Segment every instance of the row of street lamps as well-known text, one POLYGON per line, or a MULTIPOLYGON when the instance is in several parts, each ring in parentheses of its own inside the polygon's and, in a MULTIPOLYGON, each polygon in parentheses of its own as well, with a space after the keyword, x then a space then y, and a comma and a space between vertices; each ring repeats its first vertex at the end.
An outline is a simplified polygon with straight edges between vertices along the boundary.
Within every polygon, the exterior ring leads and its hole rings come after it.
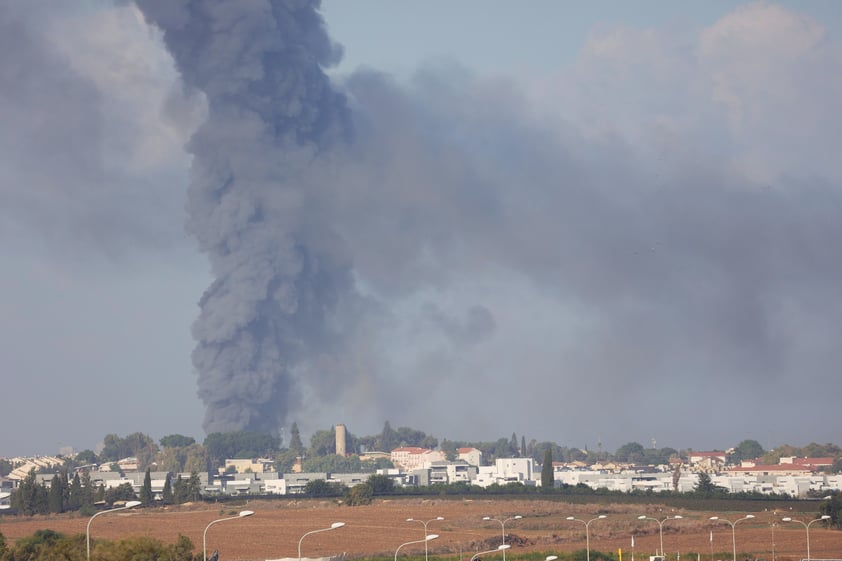
MULTIPOLYGON (((445 520, 441 515, 430 520, 406 519, 407 522, 418 522, 422 524, 424 529, 424 539, 407 542, 400 545, 395 552, 395 561, 401 548, 408 545, 424 543, 425 549, 425 561, 428 561, 428 542, 438 538, 439 534, 427 534, 427 528, 429 523, 445 520)), ((521 514, 502 519, 486 516, 482 519, 486 521, 494 521, 500 523, 502 532, 502 544, 495 549, 478 553, 471 557, 471 561, 475 561, 480 555, 502 552, 505 561, 505 553, 511 546, 505 543, 505 524, 510 521, 521 519, 521 514)), ((90 527, 94 518, 101 515, 132 508, 141 504, 141 501, 129 501, 125 505, 115 508, 98 512, 91 517, 86 528, 86 545, 87 561, 90 561, 90 527)), ((213 520, 205 528, 203 534, 203 561, 207 561, 207 553, 206 540, 208 529, 214 524, 225 521, 238 519, 254 515, 254 511, 244 510, 234 516, 213 520)), ((732 522, 718 516, 712 516, 708 520, 725 522, 731 526, 732 534, 733 561, 736 561, 736 526, 739 522, 756 518, 751 513, 732 522)), ((638 520, 650 520, 656 522, 659 527, 660 549, 660 556, 665 557, 663 539, 663 524, 670 520, 679 520, 684 517, 677 515, 659 519, 640 514, 638 520)), ((782 522, 794 522, 802 524, 805 528, 807 540, 807 561, 811 560, 810 551, 810 526, 814 523, 830 519, 830 515, 823 515, 807 523, 790 517, 783 518, 782 522)), ((605 519, 607 515, 599 515, 588 520, 579 519, 573 516, 566 517, 566 521, 575 521, 583 524, 586 532, 586 551, 587 561, 590 561, 589 528, 590 524, 598 520, 605 519)), ((312 534, 336 529, 344 526, 345 522, 334 522, 331 526, 306 532, 298 541, 298 560, 302 561, 301 544, 305 537, 312 534)), ((553 561, 558 558, 552 555, 547 557, 545 561, 553 561)))
MULTIPOLYGON (((729 520, 716 516, 710 517, 708 520, 726 522, 731 526, 732 532, 732 545, 733 561, 736 561, 736 526, 739 522, 755 518, 753 514, 749 514, 732 522, 729 520)), ((811 560, 810 547, 810 539, 809 530, 811 525, 817 522, 829 520, 832 517, 828 515, 823 515, 807 523, 790 517, 783 518, 782 521, 787 522, 796 522, 801 524, 806 528, 807 548, 807 554, 806 561, 811 560)), ((659 524, 660 551, 659 556, 664 557, 665 555, 663 541, 663 524, 669 520, 679 520, 684 517, 678 515, 667 517, 661 520, 643 515, 639 515, 638 520, 651 520, 659 524)), ((590 561, 589 548, 589 527, 591 523, 597 520, 606 518, 606 515, 601 515, 586 521, 570 516, 565 519, 569 521, 576 521, 581 523, 585 526, 586 534, 586 549, 587 561, 590 561)))
MULTIPOLYGON (((736 561, 736 524, 745 520, 755 519, 755 515, 749 514, 747 515, 732 522, 732 521, 716 516, 709 517, 710 521, 719 521, 727 523, 731 526, 732 532, 732 559, 736 561)), ((807 523, 790 517, 781 518, 783 522, 796 522, 802 524, 806 530, 807 554, 806 561, 811 560, 810 547, 810 539, 809 530, 811 525, 817 522, 829 520, 832 517, 828 515, 823 515, 807 523)), ((660 556, 665 556, 663 542, 663 525, 665 521, 682 519, 683 517, 679 515, 665 518, 661 520, 643 515, 637 517, 640 520, 652 520, 659 524, 660 546, 660 556)))

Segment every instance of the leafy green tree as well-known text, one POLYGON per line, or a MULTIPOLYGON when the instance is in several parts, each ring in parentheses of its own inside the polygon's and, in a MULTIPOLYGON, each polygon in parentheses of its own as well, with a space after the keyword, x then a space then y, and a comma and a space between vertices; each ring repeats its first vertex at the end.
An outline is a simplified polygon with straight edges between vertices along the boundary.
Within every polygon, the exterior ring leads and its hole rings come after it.
POLYGON ((629 442, 618 448, 614 455, 615 459, 620 462, 639 463, 644 459, 644 446, 637 442, 629 442))
POLYGON ((755 440, 747 439, 740 442, 734 450, 729 459, 732 463, 738 463, 744 460, 749 460, 759 458, 764 455, 764 451, 760 443, 755 440))
POLYGON ((451 461, 456 459, 458 456, 458 449, 459 447, 457 442, 448 440, 446 439, 442 439, 440 447, 440 450, 445 453, 446 458, 451 461))
POLYGON ((105 493, 105 501, 109 504, 113 504, 118 501, 127 501, 136 500, 137 498, 131 483, 127 482, 114 487, 109 488, 105 493))
POLYGON ((427 435, 420 441, 419 446, 423 448, 430 449, 434 449, 438 448, 438 442, 439 442, 437 438, 431 435, 427 435))
POLYGON ((11 506, 21 514, 26 515, 45 514, 49 512, 49 503, 48 492, 46 488, 36 482, 36 473, 33 468, 13 492, 10 498, 11 506))
POLYGON ((151 469, 147 468, 145 474, 143 483, 141 489, 139 500, 145 505, 150 505, 153 501, 154 496, 153 495, 151 483, 151 475, 150 470, 151 469))
POLYGON ((842 454, 842 448, 835 444, 829 443, 822 445, 815 443, 811 443, 803 448, 800 455, 806 457, 833 457, 842 454))
POLYGON ((541 481, 542 491, 548 492, 554 488, 554 478, 552 461, 552 450, 547 449, 544 456, 541 474, 541 481))
POLYGON ((386 475, 376 474, 372 474, 366 483, 371 487, 373 495, 386 495, 394 493, 394 480, 386 475))
POLYGON ((186 456, 185 452, 185 448, 177 447, 164 447, 158 454, 157 459, 158 469, 173 473, 179 473, 185 471, 184 464, 186 456))
POLYGON ((501 438, 496 441, 493 452, 493 455, 495 459, 511 457, 517 453, 512 448, 511 440, 503 438, 501 438))
POLYGON ((672 448, 667 447, 665 448, 657 449, 653 448, 645 449, 643 453, 643 461, 649 465, 664 465, 669 464, 670 458, 677 456, 678 452, 672 448))
POLYGON ((179 434, 174 434, 162 437, 159 441, 162 448, 182 448, 190 446, 196 443, 195 439, 192 437, 186 436, 179 434))
POLYGON ((278 437, 262 433, 247 431, 238 431, 227 433, 212 433, 207 436, 204 442, 211 467, 215 468, 224 465, 224 459, 245 459, 261 457, 272 457, 280 448, 280 442, 278 437))
POLYGON ((279 473, 287 473, 291 472, 295 463, 297 458, 302 455, 292 450, 288 449, 277 453, 274 457, 274 464, 275 470, 279 473))
POLYGON ((842 529, 842 492, 837 491, 830 495, 830 499, 825 501, 820 508, 820 515, 828 515, 832 518, 828 521, 830 526, 838 529, 842 529))
POLYGON ((308 472, 349 473, 359 472, 363 471, 363 464, 357 455, 349 456, 341 456, 334 454, 324 456, 306 459, 303 463, 303 471, 308 472))
POLYGON ((358 484, 350 488, 347 492, 345 498, 345 503, 349 506, 353 506, 368 505, 372 503, 373 499, 373 492, 370 485, 366 483, 358 484))
POLYGON ((6 459, 0 459, 0 477, 4 477, 8 475, 14 468, 11 462, 6 459))
POLYGON ((338 483, 331 483, 321 479, 308 481, 304 488, 304 494, 311 497, 331 497, 342 496, 346 493, 347 488, 344 484, 338 483))
POLYGON ((182 471, 189 472, 196 472, 211 471, 212 466, 206 446, 195 444, 183 449, 184 453, 184 462, 182 471))
POLYGON ((368 452, 377 451, 377 446, 379 435, 371 435, 365 436, 355 437, 355 450, 361 454, 368 453, 368 452))
POLYGON ((94 465, 100 462, 99 458, 96 453, 89 449, 87 449, 78 453, 75 457, 76 465, 94 465))
POLYGON ((331 454, 335 454, 336 448, 336 442, 335 427, 332 427, 328 430, 324 430, 316 431, 311 437, 309 452, 309 457, 325 456, 331 454))
MULTIPOLYGON (((124 561, 129 560, 142 561, 146 560, 163 561, 194 561, 193 551, 194 547, 191 540, 180 534, 175 544, 166 544, 157 539, 148 537, 135 537, 117 541, 104 541, 96 543, 96 560, 101 561, 124 561)), ((199 554, 198 559, 203 558, 199 554)))
MULTIPOLYGON (((68 538, 62 534, 49 529, 37 530, 30 536, 17 540, 14 547, 8 548, 3 557, 4 561, 48 561, 54 559, 81 559, 84 554, 84 549, 80 550, 78 555, 72 556, 68 555, 62 556, 57 555, 60 549, 67 553, 68 538)), ((79 547, 84 548, 84 542, 79 542, 79 547)))
POLYGON ((437 446, 437 441, 434 437, 429 437, 422 431, 406 427, 400 427, 394 431, 395 440, 399 446, 405 446, 431 448, 437 446))

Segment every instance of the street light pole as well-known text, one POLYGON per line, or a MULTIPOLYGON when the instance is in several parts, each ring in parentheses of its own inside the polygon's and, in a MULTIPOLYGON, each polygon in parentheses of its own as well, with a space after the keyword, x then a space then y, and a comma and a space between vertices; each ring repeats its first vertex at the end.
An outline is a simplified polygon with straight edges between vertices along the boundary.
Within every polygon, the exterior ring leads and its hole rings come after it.
POLYGON ((397 561, 398 552, 405 546, 413 544, 424 543, 431 541, 440 537, 436 534, 429 534, 422 540, 417 540, 404 543, 398 546, 395 552, 394 560, 397 561))
MULTIPOLYGON (((411 518, 406 519, 407 522, 419 522, 423 524, 424 528, 424 534, 426 539, 427 533, 427 525, 431 522, 444 520, 444 517, 438 516, 435 518, 430 520, 424 521, 411 518)), ((428 550, 427 543, 425 540, 425 561, 428 561, 428 550)))
POLYGON ((732 530, 733 561, 736 561, 736 549, 735 528, 737 523, 744 520, 751 519, 755 518, 755 516, 750 514, 733 522, 726 519, 721 518, 717 516, 710 517, 710 520, 715 521, 722 521, 727 523, 731 526, 732 530))
POLYGON ((327 531, 339 528, 344 526, 346 524, 343 522, 333 522, 330 527, 326 528, 318 529, 307 532, 303 535, 301 537, 298 542, 298 560, 301 561, 302 557, 301 552, 301 544, 304 538, 309 535, 316 533, 327 531))
MULTIPOLYGON (((503 520, 498 519, 487 516, 483 517, 483 520, 490 521, 495 521, 501 524, 502 536, 502 545, 505 545, 505 523, 509 521, 521 519, 523 517, 520 515, 515 515, 515 516, 507 518, 503 520)), ((501 551, 503 551, 503 561, 505 561, 505 548, 501 551)))
POLYGON ((86 527, 86 557, 88 561, 90 560, 90 527, 93 519, 100 515, 132 508, 141 504, 141 501, 128 501, 124 506, 103 511, 100 511, 94 514, 89 520, 86 527))
POLYGON ((796 522, 801 524, 805 527, 806 531, 807 549, 807 561, 811 560, 810 547, 810 539, 809 528, 813 523, 830 519, 832 517, 829 515, 822 515, 821 517, 811 520, 808 524, 800 520, 788 517, 783 518, 782 521, 787 522, 796 522))
POLYGON ((644 515, 637 516, 639 520, 650 520, 654 521, 659 524, 660 546, 660 555, 665 557, 663 542, 663 523, 669 520, 673 520, 682 519, 683 517, 679 515, 664 518, 663 520, 659 520, 655 518, 644 515))
POLYGON ((576 521, 581 523, 585 526, 586 532, 586 547, 587 561, 590 561, 589 548, 589 525, 596 520, 608 518, 606 515, 600 515, 596 517, 587 521, 582 520, 571 516, 566 517, 566 520, 571 521, 576 521))
POLYGON ((236 516, 213 520, 205 528, 203 534, 203 560, 207 561, 206 549, 206 536, 209 528, 216 523, 231 520, 242 518, 250 516, 254 514, 254 512, 250 510, 243 510, 236 516))
POLYGON ((508 544, 502 544, 495 549, 479 552, 473 555, 470 559, 470 561, 475 561, 480 557, 478 556, 493 553, 500 551, 506 552, 504 551, 512 546, 508 544))

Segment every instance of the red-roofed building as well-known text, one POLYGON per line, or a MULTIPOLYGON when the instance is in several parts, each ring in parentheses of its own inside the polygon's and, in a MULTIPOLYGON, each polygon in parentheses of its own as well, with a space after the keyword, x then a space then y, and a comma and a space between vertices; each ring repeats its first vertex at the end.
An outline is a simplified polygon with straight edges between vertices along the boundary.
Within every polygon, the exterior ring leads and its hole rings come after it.
POLYGON ((429 466, 432 462, 441 461, 447 461, 443 452, 417 447, 400 447, 391 451, 390 457, 393 464, 402 468, 408 471, 429 466))
POLYGON ((705 452, 692 452, 688 453, 688 461, 691 465, 702 461, 706 459, 712 459, 717 460, 722 463, 725 463, 727 457, 727 453, 722 451, 709 451, 705 452))
POLYGON ((805 467, 815 470, 825 467, 828 467, 832 465, 834 461, 834 457, 816 457, 812 458, 804 457, 782 457, 779 461, 780 464, 785 465, 793 465, 805 467))
POLYGON ((718 473, 725 465, 727 456, 727 452, 717 451, 709 451, 707 452, 692 452, 688 454, 688 462, 691 471, 710 473, 718 473))
POLYGON ((754 476, 773 475, 799 476, 810 475, 813 470, 807 467, 791 464, 764 465, 756 464, 749 466, 743 466, 730 468, 725 471, 728 475, 750 475, 754 476))
POLYGON ((465 461, 468 465, 478 466, 482 466, 482 451, 472 447, 457 448, 457 459, 465 461))

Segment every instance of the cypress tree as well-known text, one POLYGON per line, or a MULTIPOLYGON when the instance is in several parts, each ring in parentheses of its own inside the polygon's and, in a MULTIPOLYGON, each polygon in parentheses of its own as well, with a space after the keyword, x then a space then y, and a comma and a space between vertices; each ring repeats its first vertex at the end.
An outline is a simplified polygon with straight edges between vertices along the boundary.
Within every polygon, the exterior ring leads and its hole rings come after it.
POLYGON ((167 473, 164 485, 162 492, 162 497, 163 503, 168 505, 174 503, 174 498, 172 486, 172 478, 171 473, 167 473))
POLYGON ((552 451, 548 447, 545 451, 541 474, 541 479, 542 491, 548 492, 554 488, 554 482, 552 460, 552 451))
POLYGON ((300 455, 303 452, 304 448, 300 435, 299 429, 296 422, 293 422, 290 432, 290 442, 288 446, 289 450, 293 451, 300 455))
POLYGON ((148 467, 146 470, 144 479, 140 494, 140 501, 145 505, 151 504, 153 500, 153 496, 151 484, 151 475, 150 470, 148 467))
POLYGON ((52 479, 50 485, 48 497, 48 508, 50 513, 62 513, 64 510, 64 503, 63 499, 64 491, 61 478, 59 474, 56 474, 52 479))
POLYGON ((188 492, 187 485, 186 481, 182 478, 181 474, 179 474, 173 486, 173 491, 174 495, 173 499, 175 504, 181 504, 188 501, 188 492))
POLYGON ((67 506, 68 510, 76 511, 82 506, 82 488, 80 478, 78 472, 73 475, 74 476, 70 485, 68 496, 67 506))

